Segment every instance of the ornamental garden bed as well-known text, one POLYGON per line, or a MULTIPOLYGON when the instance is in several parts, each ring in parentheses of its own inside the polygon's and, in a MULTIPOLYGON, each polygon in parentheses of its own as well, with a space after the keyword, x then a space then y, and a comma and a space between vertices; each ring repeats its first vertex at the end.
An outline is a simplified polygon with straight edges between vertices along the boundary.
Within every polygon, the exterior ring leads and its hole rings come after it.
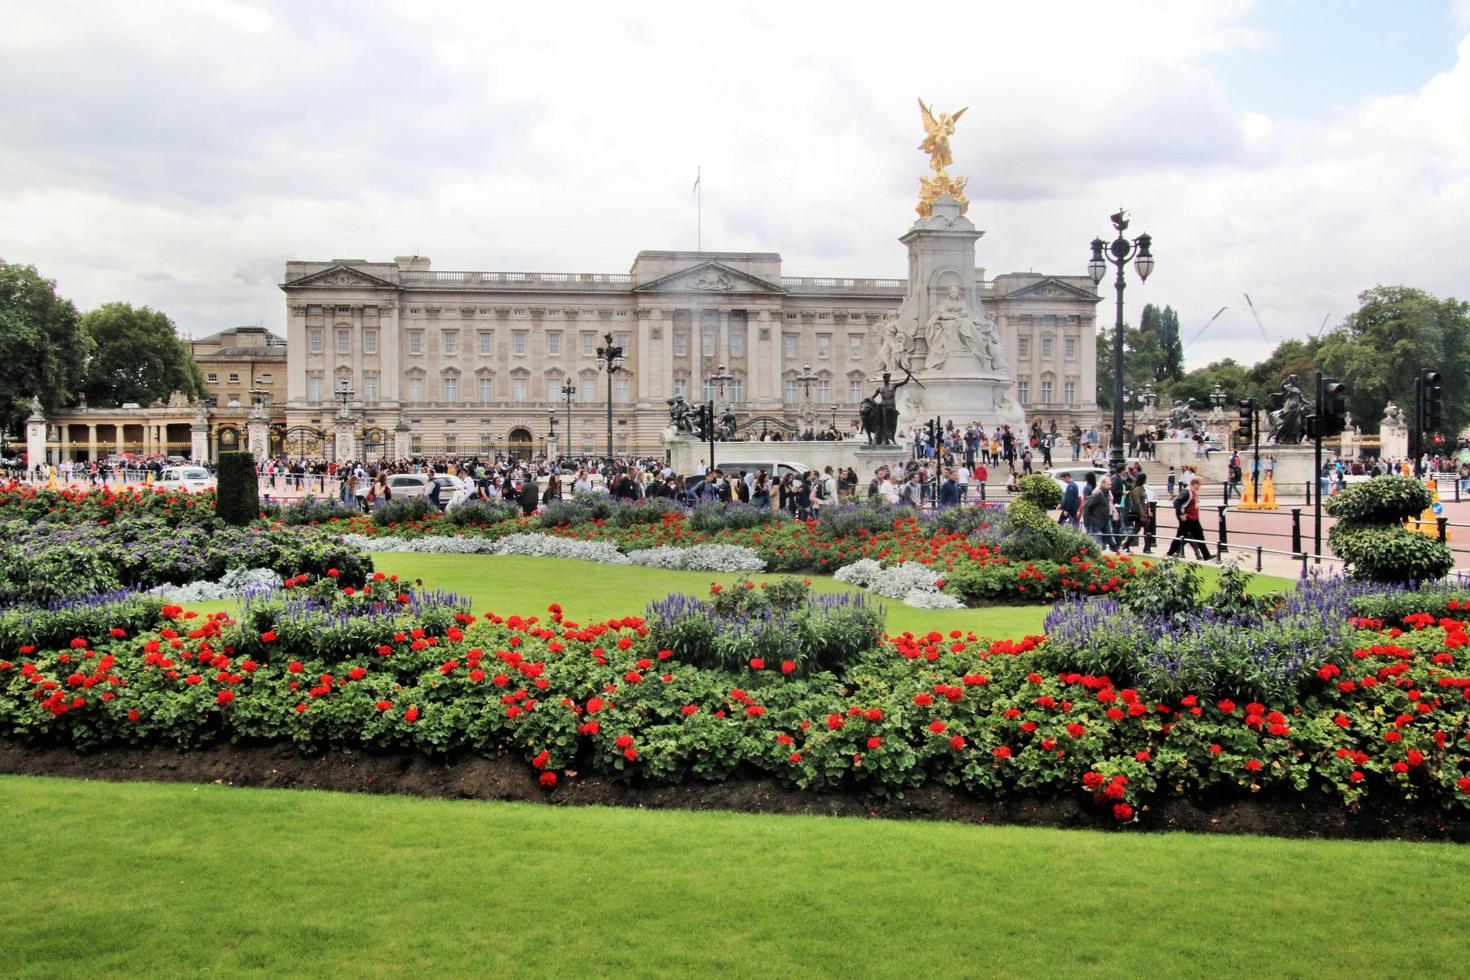
POLYGON ((294 576, 279 594, 250 600, 237 619, 198 616, 139 597, 20 616, 0 625, 0 736, 12 771, 70 771, 100 764, 269 786, 269 767, 304 784, 417 791, 434 784, 450 795, 539 793, 553 801, 912 815, 1073 825, 1462 838, 1470 804, 1470 671, 1463 666, 1470 593, 1317 583, 1300 596, 1250 600, 1231 582, 1203 598, 1184 566, 1117 600, 1061 603, 1048 625, 1049 638, 991 641, 964 631, 881 636, 881 614, 861 597, 811 597, 800 582, 723 589, 703 597, 672 597, 641 615, 572 624, 553 603, 542 617, 472 616, 463 598, 414 590, 383 576, 350 586, 331 576, 294 576), (1206 626, 1223 623, 1250 641, 1227 647, 1206 626), (1171 645, 1140 642, 1168 627, 1171 645))

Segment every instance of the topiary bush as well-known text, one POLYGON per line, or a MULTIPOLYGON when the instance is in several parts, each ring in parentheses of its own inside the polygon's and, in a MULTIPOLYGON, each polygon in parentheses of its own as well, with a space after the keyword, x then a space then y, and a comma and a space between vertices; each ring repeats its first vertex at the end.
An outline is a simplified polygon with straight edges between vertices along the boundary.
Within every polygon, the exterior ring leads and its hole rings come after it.
POLYGON ((220 452, 217 470, 216 515, 229 524, 243 526, 256 519, 260 513, 257 478, 253 453, 243 452, 220 452))
POLYGON ((381 504, 372 514, 373 523, 380 527, 385 527, 438 517, 441 513, 437 507, 424 496, 398 497, 381 504))
POLYGON ((1044 511, 1055 509, 1060 505, 1064 491, 1050 476, 1039 474, 1021 477, 1017 484, 1019 499, 1029 501, 1044 511))
POLYGON ((1403 527, 1405 521, 1419 515, 1432 504, 1432 494, 1416 480, 1401 476, 1384 476, 1348 488, 1325 502, 1326 511, 1338 521, 1329 531, 1329 545, 1346 564, 1349 577, 1361 580, 1379 582, 1431 581, 1443 578, 1454 566, 1454 559, 1448 545, 1403 527))

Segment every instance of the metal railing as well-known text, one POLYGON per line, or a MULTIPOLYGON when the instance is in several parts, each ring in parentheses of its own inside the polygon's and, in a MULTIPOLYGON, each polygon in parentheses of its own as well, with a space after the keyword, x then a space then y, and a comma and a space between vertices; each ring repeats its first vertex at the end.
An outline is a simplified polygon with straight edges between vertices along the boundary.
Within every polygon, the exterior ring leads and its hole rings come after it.
POLYGON ((433 271, 405 271, 400 273, 400 281, 405 284, 423 285, 481 287, 503 286, 516 288, 535 287, 563 288, 569 286, 621 287, 634 284, 634 276, 627 274, 551 273, 519 272, 433 271))

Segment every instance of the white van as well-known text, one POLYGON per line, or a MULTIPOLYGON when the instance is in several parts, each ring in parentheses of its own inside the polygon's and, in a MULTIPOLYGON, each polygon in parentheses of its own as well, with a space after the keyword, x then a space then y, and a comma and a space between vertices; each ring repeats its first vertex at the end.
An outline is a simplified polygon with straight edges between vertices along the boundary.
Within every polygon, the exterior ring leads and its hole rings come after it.
POLYGON ((216 489, 216 478, 202 467, 192 466, 174 466, 164 468, 160 473, 155 485, 163 489, 176 489, 191 492, 216 489))
POLYGON ((779 480, 790 473, 800 477, 813 470, 821 472, 823 467, 812 467, 788 461, 725 461, 716 457, 716 467, 728 475, 738 474, 742 470, 748 473, 759 471, 771 473, 774 480, 779 480))

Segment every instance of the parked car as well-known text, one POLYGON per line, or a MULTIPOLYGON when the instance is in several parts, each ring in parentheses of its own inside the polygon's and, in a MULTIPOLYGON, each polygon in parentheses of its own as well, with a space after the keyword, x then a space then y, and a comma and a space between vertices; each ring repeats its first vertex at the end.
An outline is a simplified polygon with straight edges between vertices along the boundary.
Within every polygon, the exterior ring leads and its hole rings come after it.
POLYGON ((189 466, 172 466, 162 469, 156 481, 156 485, 163 489, 179 489, 189 492, 216 489, 216 478, 203 467, 189 466))
POLYGON ((430 478, 425 474, 410 473, 412 474, 392 474, 387 477, 386 483, 392 494, 394 500, 423 496, 427 494, 430 478))
POLYGON ((748 472, 764 471, 772 474, 773 479, 779 480, 789 473, 800 477, 814 468, 820 471, 820 467, 810 467, 802 464, 786 461, 727 461, 716 457, 716 467, 726 474, 736 474, 743 470, 748 472))
POLYGON ((1089 464, 1075 467, 1058 467, 1046 471, 1046 475, 1050 476, 1059 486, 1065 486, 1065 482, 1060 479, 1060 475, 1064 473, 1070 473, 1079 487, 1085 484, 1089 473, 1093 474, 1095 484, 1104 476, 1109 475, 1109 471, 1104 468, 1095 467, 1089 464))

